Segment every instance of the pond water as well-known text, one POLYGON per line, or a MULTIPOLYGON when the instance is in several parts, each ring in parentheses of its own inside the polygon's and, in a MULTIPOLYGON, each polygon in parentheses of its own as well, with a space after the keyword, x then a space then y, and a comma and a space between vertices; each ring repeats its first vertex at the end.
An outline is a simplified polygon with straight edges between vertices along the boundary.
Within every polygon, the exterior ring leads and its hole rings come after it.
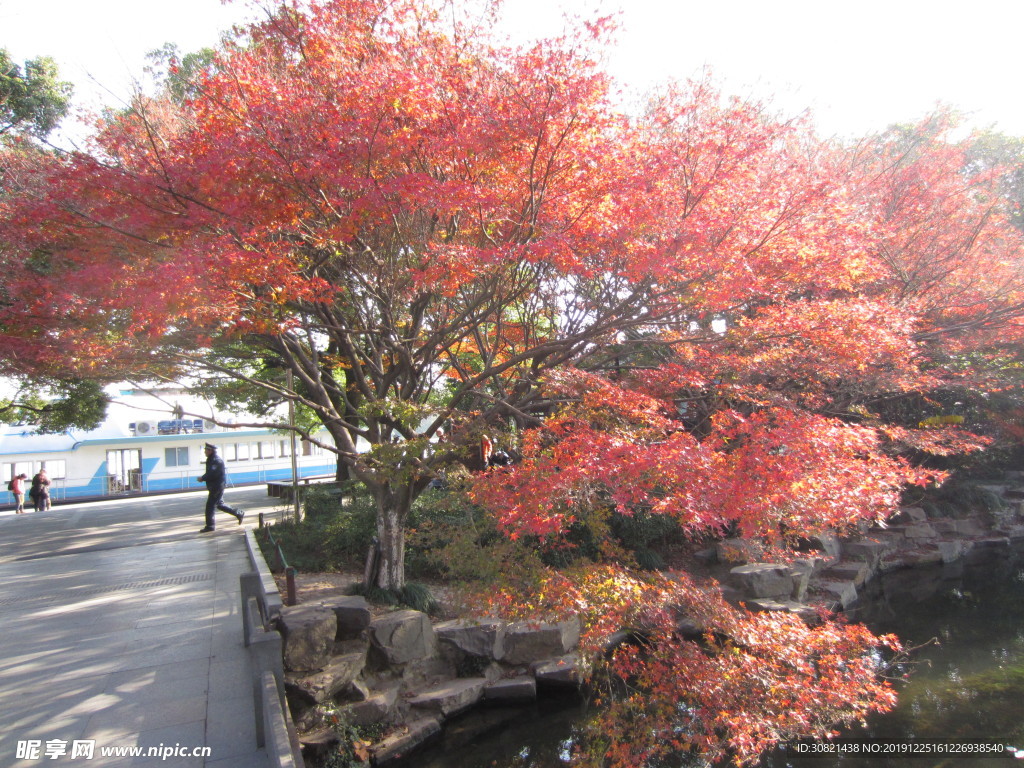
MULTIPOLYGON (((874 754, 868 757, 848 753, 838 757, 799 757, 781 752, 765 757, 763 768, 928 768, 940 766, 952 768, 1024 768, 1024 571, 1010 569, 998 574, 979 569, 953 577, 939 572, 925 576, 927 598, 920 589, 896 590, 900 598, 878 596, 862 619, 877 632, 895 632, 908 647, 938 640, 916 652, 909 683, 899 683, 900 702, 894 711, 871 719, 867 728, 849 733, 851 739, 866 739, 874 751, 884 744, 946 742, 981 740, 996 742, 1007 747, 1001 756, 974 757, 966 755, 897 756, 874 754)), ((442 742, 408 763, 418 768, 559 768, 567 765, 575 731, 584 716, 583 704, 575 699, 561 699, 526 708, 486 710, 449 724, 442 742)))

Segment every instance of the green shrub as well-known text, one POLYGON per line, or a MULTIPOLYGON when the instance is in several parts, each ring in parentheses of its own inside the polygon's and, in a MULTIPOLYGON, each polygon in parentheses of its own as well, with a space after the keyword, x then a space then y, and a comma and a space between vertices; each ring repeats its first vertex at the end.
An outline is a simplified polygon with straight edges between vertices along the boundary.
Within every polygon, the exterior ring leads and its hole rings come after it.
POLYGON ((540 550, 535 540, 526 539, 512 540, 500 531, 492 513, 471 503, 462 490, 461 484, 452 482, 444 492, 429 491, 421 496, 414 505, 406 555, 407 571, 419 578, 439 578, 456 585, 484 585, 502 583, 511 575, 537 569, 540 565, 540 550))
POLYGON ((375 604, 409 608, 430 614, 435 614, 439 611, 440 607, 427 586, 421 583, 409 582, 399 590, 390 590, 372 586, 368 587, 364 584, 360 583, 353 585, 350 589, 350 593, 363 596, 370 602, 375 604))
POLYGON ((633 553, 638 566, 647 570, 660 570, 665 568, 665 560, 657 553, 657 548, 681 541, 685 538, 682 527, 676 519, 666 515, 653 514, 641 509, 628 516, 617 512, 612 515, 610 526, 612 533, 623 548, 633 553))
POLYGON ((276 558, 268 544, 267 531, 271 532, 283 549, 288 564, 302 571, 362 570, 366 552, 376 532, 376 505, 366 492, 344 500, 328 487, 323 488, 311 487, 305 495, 306 518, 298 523, 292 520, 276 523, 257 535, 268 563, 275 564, 276 558))
POLYGON ((304 520, 311 520, 330 517, 339 512, 343 504, 343 487, 336 484, 315 484, 303 489, 301 495, 304 520))
POLYGON ((970 480, 952 480, 941 487, 935 492, 933 501, 939 516, 958 518, 977 512, 999 513, 1006 509, 1006 503, 1000 495, 988 488, 982 487, 970 480))
POLYGON ((427 613, 436 613, 439 607, 430 590, 426 585, 416 582, 410 582, 405 584, 399 592, 398 596, 401 604, 413 609, 427 613))
POLYGON ((682 536, 682 528, 677 520, 667 515, 652 514, 646 511, 641 510, 629 515, 614 513, 611 520, 611 528, 613 533, 625 548, 638 553, 649 548, 655 543, 666 543, 679 540, 682 536))
POLYGON ((635 554, 637 564, 640 568, 651 571, 664 569, 666 565, 665 561, 656 551, 644 548, 636 551, 635 554))

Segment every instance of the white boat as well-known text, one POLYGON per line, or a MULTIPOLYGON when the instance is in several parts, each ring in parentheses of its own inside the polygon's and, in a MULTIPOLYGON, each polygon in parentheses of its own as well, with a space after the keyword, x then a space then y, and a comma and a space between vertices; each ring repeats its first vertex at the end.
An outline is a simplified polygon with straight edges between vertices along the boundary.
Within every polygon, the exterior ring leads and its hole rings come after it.
MULTIPOLYGON (((288 481, 292 479, 291 436, 268 429, 233 426, 231 418, 198 418, 187 413, 208 413, 208 405, 187 402, 183 391, 166 390, 156 393, 120 389, 113 397, 106 421, 95 430, 54 434, 35 434, 30 426, 10 425, 0 426, 0 477, 8 505, 14 503, 13 494, 5 490, 8 480, 22 472, 30 478, 44 467, 51 481, 51 499, 58 501, 201 489, 206 486, 196 480, 205 470, 204 444, 215 444, 226 464, 229 486, 288 481), (172 414, 172 407, 180 403, 185 413, 172 414)), ((333 476, 336 470, 336 455, 307 440, 296 440, 296 464, 299 478, 333 476)), ((324 431, 316 440, 329 444, 329 435, 324 431)))

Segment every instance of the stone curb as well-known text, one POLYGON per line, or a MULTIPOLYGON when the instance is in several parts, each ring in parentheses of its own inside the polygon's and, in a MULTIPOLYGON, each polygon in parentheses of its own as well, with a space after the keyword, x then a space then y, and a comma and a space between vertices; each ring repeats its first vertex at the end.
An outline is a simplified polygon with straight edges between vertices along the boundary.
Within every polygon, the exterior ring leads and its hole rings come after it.
POLYGON ((283 696, 284 680, 276 660, 273 665, 278 671, 263 669, 265 665, 258 660, 261 640, 275 638, 275 657, 281 647, 277 630, 272 628, 281 614, 283 603, 275 581, 251 530, 247 528, 244 533, 248 558, 253 570, 251 574, 242 574, 241 585, 243 607, 241 613, 245 628, 244 633, 255 671, 253 689, 257 719, 257 733, 261 734, 271 768, 300 768, 304 765, 299 738, 283 696), (262 626, 253 626, 256 617, 250 615, 249 605, 258 605, 262 626))

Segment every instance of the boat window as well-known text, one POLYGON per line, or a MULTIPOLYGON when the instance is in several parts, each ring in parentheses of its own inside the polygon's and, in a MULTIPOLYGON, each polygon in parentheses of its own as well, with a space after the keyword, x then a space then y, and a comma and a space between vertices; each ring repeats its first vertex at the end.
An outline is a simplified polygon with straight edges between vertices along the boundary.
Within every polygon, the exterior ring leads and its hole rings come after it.
POLYGON ((66 460, 46 460, 38 463, 38 469, 45 469, 48 475, 51 480, 62 479, 66 478, 66 460))
POLYGON ((167 467, 186 466, 189 464, 188 447, 165 448, 165 463, 167 467))

